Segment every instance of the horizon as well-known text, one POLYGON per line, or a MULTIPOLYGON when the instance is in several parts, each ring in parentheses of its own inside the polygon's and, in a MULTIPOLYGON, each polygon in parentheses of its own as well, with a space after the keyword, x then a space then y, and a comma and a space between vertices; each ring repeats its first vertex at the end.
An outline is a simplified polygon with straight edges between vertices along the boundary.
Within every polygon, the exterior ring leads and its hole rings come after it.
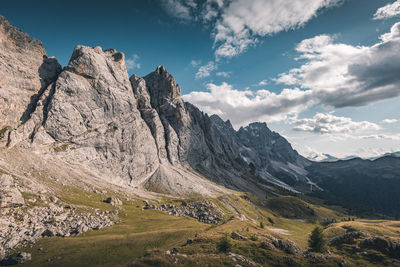
POLYGON ((75 1, 55 5, 48 1, 33 3, 25 1, 4 2, 0 4, 0 13, 15 26, 42 41, 49 56, 55 56, 62 66, 66 66, 75 46, 80 44, 115 49, 125 53, 128 73, 143 76, 152 71, 159 65, 165 66, 181 86, 184 100, 192 103, 210 115, 216 114, 225 120, 230 120, 236 129, 251 122, 266 122, 269 128, 283 135, 301 155, 305 156, 327 154, 340 158, 352 155, 368 158, 400 150, 400 116, 399 107, 400 79, 396 76, 400 67, 400 59, 397 51, 400 46, 399 13, 387 12, 391 5, 400 1, 369 1, 360 6, 360 0, 336 1, 309 1, 309 8, 284 7, 282 11, 287 17, 275 17, 266 9, 256 8, 262 1, 252 0, 247 7, 241 6, 241 0, 228 3, 221 1, 173 1, 159 1, 155 6, 149 1, 136 1, 129 3, 118 1, 111 7, 104 1, 97 1, 95 9, 90 2, 79 3, 75 1), (22 12, 19 8, 21 4, 28 6, 22 12), (255 21, 248 15, 253 13, 255 21), (71 11, 75 17, 70 18, 71 11))

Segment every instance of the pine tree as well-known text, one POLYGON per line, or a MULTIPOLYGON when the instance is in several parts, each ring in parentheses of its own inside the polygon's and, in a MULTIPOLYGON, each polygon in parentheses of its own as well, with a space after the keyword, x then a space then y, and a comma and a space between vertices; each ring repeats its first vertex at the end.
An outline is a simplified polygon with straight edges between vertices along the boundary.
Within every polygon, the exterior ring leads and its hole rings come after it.
POLYGON ((309 238, 308 243, 311 250, 317 252, 326 252, 327 250, 327 243, 328 243, 326 238, 321 227, 318 226, 314 228, 314 229, 310 235, 309 238))

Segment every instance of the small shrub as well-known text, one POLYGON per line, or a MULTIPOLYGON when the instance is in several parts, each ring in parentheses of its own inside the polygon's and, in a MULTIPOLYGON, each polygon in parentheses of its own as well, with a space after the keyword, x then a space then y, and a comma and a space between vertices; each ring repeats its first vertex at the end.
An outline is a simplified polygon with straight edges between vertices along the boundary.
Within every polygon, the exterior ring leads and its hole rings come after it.
POLYGON ((56 147, 54 147, 54 151, 57 153, 59 152, 63 152, 67 150, 68 146, 67 144, 63 144, 63 145, 56 147))
POLYGON ((253 234, 253 235, 250 236, 250 240, 255 241, 259 240, 258 239, 258 237, 257 236, 253 234))
POLYGON ((0 139, 3 139, 5 135, 5 133, 9 130, 11 130, 11 127, 9 126, 5 126, 4 128, 0 129, 0 139))
POLYGON ((265 227, 263 222, 260 222, 260 228, 264 229, 265 227))
POLYGON ((232 244, 227 234, 225 234, 221 239, 217 245, 217 248, 219 252, 223 252, 225 253, 230 251, 232 247, 232 244))

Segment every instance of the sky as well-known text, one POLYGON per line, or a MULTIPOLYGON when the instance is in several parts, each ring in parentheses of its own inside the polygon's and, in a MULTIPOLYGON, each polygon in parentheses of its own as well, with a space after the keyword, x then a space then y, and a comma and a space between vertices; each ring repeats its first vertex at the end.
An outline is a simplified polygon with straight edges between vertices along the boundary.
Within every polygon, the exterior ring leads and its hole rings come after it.
POLYGON ((75 45, 100 46, 104 49, 114 48, 125 53, 128 73, 143 76, 155 70, 158 65, 164 65, 180 84, 184 100, 192 103, 209 114, 216 114, 231 122, 236 129, 256 121, 266 122, 270 128, 287 138, 294 148, 307 157, 323 159, 325 153, 338 157, 354 156, 371 157, 400 150, 400 0, 195 0, 89 1, 50 1, 6 0, 0 2, 0 14, 27 33, 43 42, 49 56, 55 56, 61 64, 66 67, 75 45))

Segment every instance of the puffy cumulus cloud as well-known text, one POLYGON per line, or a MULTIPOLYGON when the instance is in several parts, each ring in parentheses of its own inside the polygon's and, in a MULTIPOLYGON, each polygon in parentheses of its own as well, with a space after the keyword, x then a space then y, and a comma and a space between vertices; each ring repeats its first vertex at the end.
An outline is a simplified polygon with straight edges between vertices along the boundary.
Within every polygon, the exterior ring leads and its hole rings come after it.
POLYGON ((207 63, 207 64, 200 67, 199 68, 196 74, 195 73, 195 78, 197 79, 204 78, 210 76, 212 72, 216 70, 218 68, 217 64, 211 61, 207 63))
POLYGON ((386 119, 382 120, 382 123, 388 124, 392 124, 398 122, 398 120, 396 119, 386 119))
POLYGON ((289 1, 271 0, 233 0, 222 12, 220 18, 216 21, 214 29, 214 40, 216 49, 215 53, 218 58, 224 57, 228 58, 233 57, 247 50, 249 46, 253 45, 257 43, 257 38, 301 27, 307 22, 317 15, 322 9, 337 5, 343 0, 293 0, 289 1))
POLYGON ((183 96, 184 100, 196 105, 201 109, 209 114, 215 114, 219 115, 224 119, 230 119, 232 123, 235 127, 241 126, 253 121, 275 121, 284 119, 291 114, 296 114, 306 109, 313 104, 313 100, 309 91, 305 91, 298 89, 285 89, 278 94, 265 90, 249 91, 251 90, 237 90, 227 83, 223 83, 220 85, 210 83, 206 85, 207 92, 192 92, 183 96))
POLYGON ((230 75, 233 73, 229 71, 230 72, 217 72, 216 75, 218 76, 227 78, 231 76, 230 75))
MULTIPOLYGON (((352 46, 344 44, 336 44, 331 36, 323 35, 310 39, 306 39, 296 46, 296 50, 300 53, 298 60, 304 61, 301 66, 281 75, 275 79, 275 83, 282 83, 293 86, 295 89, 285 89, 278 93, 262 90, 253 91, 247 90, 238 90, 226 83, 219 85, 209 83, 206 88, 207 92, 193 92, 184 96, 185 100, 195 104, 206 112, 211 114, 215 113, 220 115, 225 119, 230 119, 237 126, 253 121, 274 121, 286 118, 290 115, 296 114, 314 105, 319 105, 336 108, 360 106, 400 95, 400 40, 400 22, 392 26, 390 33, 381 36, 381 42, 371 46, 352 46)), ((212 61, 209 67, 202 66, 197 76, 206 78, 210 73, 210 69, 214 69, 212 61)))
POLYGON ((351 118, 345 117, 341 117, 335 116, 331 114, 318 113, 312 118, 298 119, 294 119, 290 122, 294 124, 293 130, 298 131, 309 132, 321 134, 345 134, 358 132, 373 131, 381 129, 377 124, 366 121, 355 122, 351 118))
POLYGON ((126 66, 128 71, 131 70, 135 69, 139 69, 141 68, 141 64, 138 62, 140 57, 136 54, 133 54, 131 57, 127 58, 125 62, 126 62, 126 66))
POLYGON ((388 4, 378 9, 374 15, 374 17, 372 17, 376 20, 381 19, 393 18, 392 17, 400 15, 400 0, 398 0, 390 4, 388 4))
POLYGON ((300 67, 292 69, 286 73, 280 74, 278 78, 273 80, 277 83, 296 86, 304 89, 311 90, 315 101, 325 106, 334 108, 366 105, 381 100, 395 97, 400 95, 400 22, 392 26, 391 32, 381 35, 381 41, 374 45, 370 46, 354 46, 335 43, 333 37, 326 35, 317 36, 310 39, 303 40, 295 49, 301 54, 297 59, 304 61, 300 67))

